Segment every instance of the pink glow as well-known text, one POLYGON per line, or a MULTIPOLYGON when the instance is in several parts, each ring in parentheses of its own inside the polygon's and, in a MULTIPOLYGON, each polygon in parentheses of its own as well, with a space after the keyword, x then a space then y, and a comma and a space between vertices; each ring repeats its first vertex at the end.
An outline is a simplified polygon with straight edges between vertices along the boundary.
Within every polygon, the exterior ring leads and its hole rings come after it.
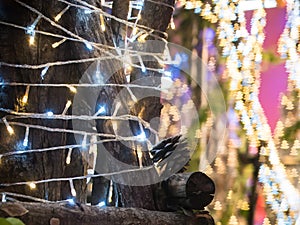
MULTIPOLYGON (((285 70, 284 64, 271 64, 265 61, 263 67, 264 70, 261 74, 261 85, 259 98, 272 131, 273 131, 277 122, 280 117, 280 103, 279 99, 280 93, 285 92, 287 87, 287 74, 285 70)), ((286 20, 286 8, 278 8, 266 9, 267 15, 267 24, 265 28, 266 38, 263 46, 265 50, 273 52, 274 54, 278 54, 277 51, 277 46, 279 38, 284 28, 286 20)), ((247 26, 247 30, 250 31, 251 24, 250 23, 253 11, 246 11, 247 26)))

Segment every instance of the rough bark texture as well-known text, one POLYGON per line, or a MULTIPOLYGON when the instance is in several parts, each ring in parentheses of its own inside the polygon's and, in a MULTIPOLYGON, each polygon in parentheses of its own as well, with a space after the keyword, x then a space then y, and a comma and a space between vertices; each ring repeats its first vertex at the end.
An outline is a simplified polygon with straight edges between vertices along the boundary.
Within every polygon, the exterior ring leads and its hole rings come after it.
MULTIPOLYGON (((140 174, 136 177, 132 174, 124 174, 116 179, 120 182, 114 186, 118 194, 117 196, 117 205, 125 207, 134 207, 150 209, 155 210, 156 208, 153 195, 154 187, 148 186, 135 186, 123 185, 124 180, 135 179, 146 179, 151 180, 156 174, 148 172, 142 175, 140 174)), ((149 122, 153 118, 159 118, 162 106, 158 97, 151 97, 138 102, 135 106, 128 107, 129 103, 132 99, 124 97, 125 93, 120 94, 121 90, 114 88, 106 88, 99 94, 98 103, 101 104, 105 103, 109 109, 108 115, 111 115, 115 107, 115 99, 123 95, 123 103, 122 107, 127 109, 131 113, 139 116, 149 122)), ((160 3, 160 1, 145 1, 142 13, 142 19, 139 24, 148 26, 153 29, 161 32, 165 31, 170 21, 173 10, 168 6, 157 4, 154 3, 156 2, 160 3), (157 15, 153 17, 153 12, 157 15)), ((136 143, 130 143, 126 146, 115 142, 113 143, 108 143, 103 145, 105 149, 107 149, 113 157, 130 166, 138 166, 138 161, 136 151, 136 143)), ((119 7, 120 12, 115 8, 112 11, 114 15, 125 20, 128 1, 114 1, 113 7, 119 7)), ((114 134, 115 132, 112 126, 112 121, 97 120, 97 130, 101 133, 109 133, 114 134)), ((160 74, 155 74, 151 72, 145 76, 149 77, 148 82, 142 84, 152 86, 160 86, 155 78, 153 82, 151 76, 160 77, 160 74)), ((131 127, 131 135, 137 135, 141 132, 138 123, 130 123, 130 128, 127 126, 128 131, 131 127)), ((143 157, 143 166, 147 166, 152 164, 148 152, 144 152, 143 157)), ((140 77, 144 76, 140 70, 136 70, 131 76, 133 81, 140 77)), ((174 0, 165 0, 164 3, 173 6, 174 4, 174 0)), ((118 165, 114 165, 110 161, 108 167, 113 168, 118 170, 118 165)), ((123 129, 119 127, 124 127, 124 124, 118 123, 117 128, 123 129)), ((118 27, 112 27, 114 32, 120 28, 118 27)), ((112 21, 112 25, 120 26, 114 21, 112 21)), ((145 149, 145 145, 140 147, 145 149)), ((99 157, 97 161, 102 161, 99 157)), ((113 84, 116 81, 111 80, 113 84)), ((107 195, 105 191, 103 195, 107 195)))
MULTIPOLYGON (((0 30, 0 42, 1 44, 0 61, 16 64, 27 64, 32 65, 58 61, 63 61, 83 57, 84 45, 77 43, 75 47, 72 42, 66 42, 54 50, 51 45, 61 39, 38 34, 35 34, 35 44, 30 47, 28 42, 29 36, 24 30, 1 25, 0 30)), ((65 165, 66 150, 62 150, 33 154, 25 154, 2 158, 1 174, 0 179, 0 183, 11 183, 19 181, 24 181, 44 179, 56 177, 66 177, 82 175, 84 172, 83 162, 81 158, 81 154, 78 149, 74 149, 72 156, 73 159, 71 165, 65 165)), ((68 88, 31 87, 29 93, 28 103, 25 107, 20 104, 20 100, 24 94, 26 87, 5 87, 1 86, 0 93, 0 107, 22 112, 44 113, 50 110, 59 115, 63 110, 67 101, 73 97, 68 88)), ((50 67, 43 80, 40 76, 42 69, 35 70, 15 68, 1 66, 0 71, 3 80, 7 82, 42 83, 77 83, 81 76, 87 65, 83 64, 79 65, 71 65, 54 67, 50 67)), ((74 143, 74 138, 70 135, 63 133, 49 132, 37 129, 30 129, 29 136, 29 144, 28 148, 33 149, 43 148, 66 145, 74 143)), ((67 183, 61 182, 55 183, 43 184, 37 185, 37 190, 31 191, 27 186, 22 186, 7 189, 7 190, 53 200, 64 199, 71 194, 67 183)), ((1 9, 0 16, 1 20, 21 25, 25 27, 30 26, 37 17, 37 15, 14 1, 1 1, 1 9)), ((20 127, 14 126, 15 135, 9 137, 4 125, 0 124, 0 152, 3 153, 10 151, 27 149, 22 146, 25 131, 24 127, 20 127)), ((65 7, 65 4, 55 1, 47 1, 34 0, 30 1, 22 1, 42 12, 51 19, 61 10, 65 7)), ((22 120, 8 116, 7 119, 26 123, 59 128, 70 128, 70 122, 59 120, 23 119, 22 120)), ((74 26, 74 11, 70 10, 64 15, 60 21, 61 24, 71 30, 74 26)), ((59 34, 65 34, 52 26, 47 22, 41 19, 37 24, 36 29, 59 34)), ((78 191, 77 195, 80 200, 84 201, 84 184, 80 182, 75 182, 75 187, 78 191)), ((1 117, 6 114, 2 113, 1 117)))
MULTIPOLYGON (((45 225, 49 224, 52 225, 56 224, 63 225, 138 225, 211 225, 215 224, 212 217, 205 212, 192 217, 179 213, 163 212, 151 211, 143 209, 125 208, 115 208, 113 207, 101 208, 94 206, 90 206, 82 205, 81 207, 68 205, 64 203, 54 203, 45 205, 40 203, 22 203, 22 207, 25 207, 29 212, 19 217, 26 225, 45 225)), ((11 212, 14 207, 20 208, 19 203, 0 203, 0 216, 6 217, 11 215, 6 213, 7 211, 11 212), (6 209, 10 208, 10 210, 6 209)))

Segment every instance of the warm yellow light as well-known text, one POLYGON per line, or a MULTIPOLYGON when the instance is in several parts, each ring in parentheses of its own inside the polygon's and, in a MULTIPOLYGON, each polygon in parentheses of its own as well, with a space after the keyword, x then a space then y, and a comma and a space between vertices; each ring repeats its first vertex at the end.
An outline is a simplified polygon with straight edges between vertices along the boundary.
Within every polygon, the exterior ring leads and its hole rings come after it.
POLYGON ((144 43, 146 40, 146 36, 147 38, 148 34, 145 34, 141 35, 138 39, 138 40, 140 43, 144 43))
POLYGON ((30 189, 36 189, 36 184, 32 182, 30 183, 29 184, 30 189))
POLYGON ((170 26, 172 30, 175 30, 176 28, 176 26, 172 17, 171 21, 170 26))
POLYGON ((55 16, 54 20, 57 22, 59 21, 62 15, 61 14, 57 14, 59 15, 55 16))
POLYGON ((73 93, 77 93, 77 89, 75 87, 71 86, 69 86, 70 91, 73 93))
POLYGON ((7 129, 10 135, 13 135, 14 134, 14 130, 13 129, 9 124, 7 127, 7 129))
POLYGON ((28 102, 28 95, 24 95, 22 99, 22 103, 25 104, 28 102))
POLYGON ((100 24, 102 32, 104 32, 106 30, 104 18, 102 14, 100 16, 100 20, 101 26, 100 24))
POLYGON ((34 36, 30 36, 29 39, 29 45, 34 45, 35 39, 34 41, 34 36))

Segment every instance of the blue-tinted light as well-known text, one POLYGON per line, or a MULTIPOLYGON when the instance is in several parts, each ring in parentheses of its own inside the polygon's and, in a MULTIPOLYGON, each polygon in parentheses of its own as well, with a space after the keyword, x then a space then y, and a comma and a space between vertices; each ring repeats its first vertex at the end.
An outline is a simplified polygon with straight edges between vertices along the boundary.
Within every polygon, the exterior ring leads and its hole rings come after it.
POLYGON ((51 111, 49 111, 46 113, 48 117, 51 117, 55 114, 51 111))
POLYGON ((105 207, 106 205, 107 204, 103 201, 101 202, 96 206, 101 207, 105 207))

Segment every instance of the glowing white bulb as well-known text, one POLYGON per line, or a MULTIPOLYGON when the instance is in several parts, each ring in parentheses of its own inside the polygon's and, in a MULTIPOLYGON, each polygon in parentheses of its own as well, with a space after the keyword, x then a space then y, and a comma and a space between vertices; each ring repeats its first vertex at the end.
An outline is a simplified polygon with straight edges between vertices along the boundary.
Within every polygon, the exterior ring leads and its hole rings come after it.
POLYGON ((145 73, 146 72, 146 68, 141 57, 142 56, 138 56, 141 67, 142 72, 145 73))
POLYGON ((88 50, 93 50, 93 45, 92 47, 91 43, 87 42, 85 42, 85 44, 88 50))
POLYGON ((144 131, 142 131, 138 136, 137 134, 136 138, 139 139, 137 140, 142 142, 146 140, 146 135, 144 131))
POLYGON ((82 148, 85 149, 87 148, 87 134, 85 134, 83 138, 82 144, 82 148))
POLYGON ((70 148, 69 149, 66 159, 66 164, 68 164, 68 166, 71 162, 71 158, 72 150, 74 149, 70 148))
POLYGON ((91 14, 93 12, 89 9, 85 9, 84 12, 86 14, 91 14))
POLYGON ((95 112, 94 116, 103 115, 106 111, 105 106, 100 106, 100 107, 96 113, 95 112))
POLYGON ((73 103, 69 100, 68 100, 64 109, 62 113, 62 115, 65 115, 72 104, 73 103))
POLYGON ((6 193, 2 193, 2 201, 4 204, 7 200, 6 199, 6 193))
POLYGON ((49 111, 46 113, 48 117, 51 117, 55 114, 51 111, 49 111))
POLYGON ((106 205, 106 203, 103 201, 101 202, 96 206, 101 207, 107 206, 106 205))
POLYGON ((26 127, 25 136, 23 143, 23 146, 26 147, 28 146, 28 141, 29 131, 29 127, 26 127))
POLYGON ((42 70, 40 75, 42 80, 44 80, 44 76, 45 76, 49 68, 49 66, 47 66, 42 70))
POLYGON ((74 187, 73 180, 69 180, 71 191, 72 196, 75 197, 76 197, 76 191, 74 187))
POLYGON ((70 205, 75 205, 75 203, 74 199, 71 198, 66 200, 70 205))

